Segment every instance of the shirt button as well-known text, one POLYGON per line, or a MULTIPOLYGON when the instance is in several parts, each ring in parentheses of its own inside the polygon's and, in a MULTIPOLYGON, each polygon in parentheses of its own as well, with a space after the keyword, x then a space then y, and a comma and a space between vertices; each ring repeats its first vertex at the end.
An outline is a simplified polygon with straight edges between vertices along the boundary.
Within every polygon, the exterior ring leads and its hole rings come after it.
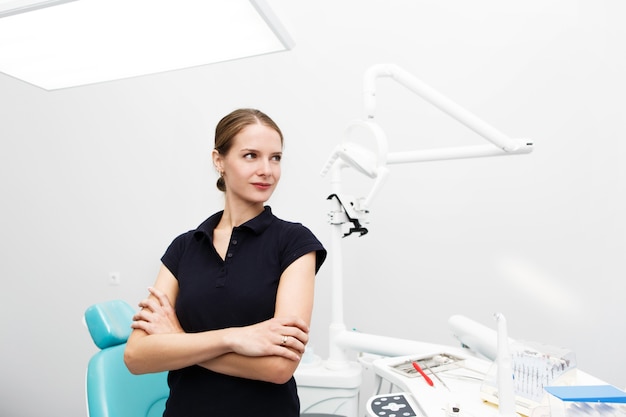
POLYGON ((233 239, 232 242, 233 245, 237 245, 237 243, 238 243, 236 239, 233 239))
POLYGON ((232 253, 228 253, 227 256, 229 258, 230 258, 234 255, 232 253))

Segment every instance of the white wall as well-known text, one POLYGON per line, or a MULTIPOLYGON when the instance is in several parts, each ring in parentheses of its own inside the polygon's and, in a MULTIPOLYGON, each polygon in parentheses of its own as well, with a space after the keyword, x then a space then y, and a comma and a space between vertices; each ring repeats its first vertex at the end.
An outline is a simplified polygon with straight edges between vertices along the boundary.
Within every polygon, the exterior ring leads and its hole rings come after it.
MULTIPOLYGON (((135 305, 154 279, 162 252, 176 234, 193 227, 222 205, 209 159, 214 125, 221 116, 239 106, 256 106, 266 111, 283 127, 287 140, 282 187, 270 203, 278 215, 307 224, 328 246, 330 229, 327 225, 329 182, 318 173, 349 120, 362 116, 361 77, 368 66, 389 61, 400 65, 511 136, 533 138, 537 150, 531 155, 393 167, 388 183, 373 205, 369 235, 344 241, 346 325, 368 332, 442 343, 455 343, 446 325, 449 316, 459 312, 491 326, 494 311, 506 314, 511 337, 546 342, 575 349, 580 367, 623 388, 626 384, 620 346, 624 344, 622 279, 626 271, 622 258, 626 245, 624 143, 625 4, 618 0, 533 0, 513 3, 496 0, 366 0, 300 2, 273 0, 268 1, 297 42, 294 51, 169 73, 49 93, 0 74, 1 275, 5 284, 1 292, 0 416, 85 416, 83 377, 88 359, 96 350, 81 322, 82 312, 92 303, 119 297, 135 305), (110 271, 121 272, 121 286, 110 286, 106 280, 110 271)), ((392 82, 379 82, 379 123, 386 129, 393 150, 483 142, 392 82)), ((312 346, 326 356, 330 262, 319 273, 312 346)), ((355 190, 363 183, 354 176, 355 190)))

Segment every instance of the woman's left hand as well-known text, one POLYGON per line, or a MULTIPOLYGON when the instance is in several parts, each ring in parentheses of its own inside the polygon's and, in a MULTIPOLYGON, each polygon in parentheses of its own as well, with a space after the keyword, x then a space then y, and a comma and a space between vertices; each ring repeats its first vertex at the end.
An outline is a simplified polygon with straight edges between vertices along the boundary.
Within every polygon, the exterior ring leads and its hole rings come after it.
POLYGON ((150 334, 184 333, 174 309, 171 304, 168 297, 161 291, 151 286, 148 290, 152 296, 142 300, 138 305, 142 308, 133 317, 133 321, 131 325, 132 329, 141 329, 150 334))

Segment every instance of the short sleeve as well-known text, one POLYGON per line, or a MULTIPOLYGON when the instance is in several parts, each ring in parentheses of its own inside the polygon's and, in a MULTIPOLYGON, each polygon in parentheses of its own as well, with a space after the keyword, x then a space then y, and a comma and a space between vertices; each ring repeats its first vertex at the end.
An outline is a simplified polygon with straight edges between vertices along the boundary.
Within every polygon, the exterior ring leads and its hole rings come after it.
POLYGON ((175 238, 166 250, 164 254, 161 258, 161 261, 175 277, 177 277, 179 268, 180 260, 185 249, 188 236, 188 234, 183 234, 175 238))
POLYGON ((284 235, 285 237, 283 255, 281 262, 281 273, 297 259, 306 254, 312 252, 316 252, 316 260, 315 273, 317 273, 326 259, 327 252, 322 244, 308 228, 298 223, 294 223, 287 226, 284 235))

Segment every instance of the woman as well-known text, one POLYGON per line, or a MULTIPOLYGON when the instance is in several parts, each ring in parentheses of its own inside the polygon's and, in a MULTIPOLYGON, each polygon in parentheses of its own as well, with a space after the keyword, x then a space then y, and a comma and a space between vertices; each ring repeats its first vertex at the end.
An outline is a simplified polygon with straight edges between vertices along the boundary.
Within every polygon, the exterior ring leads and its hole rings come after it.
POLYGON ((196 229, 178 236, 164 254, 160 271, 147 299, 140 302, 141 309, 135 316, 125 353, 125 362, 131 372, 137 374, 167 371, 170 393, 164 417, 272 416, 299 417, 299 402, 293 375, 307 342, 313 304, 314 278, 326 257, 326 251, 316 237, 304 225, 284 221, 276 217, 264 203, 270 198, 280 179, 283 136, 277 125, 266 114, 254 109, 239 109, 224 117, 217 125, 212 160, 220 176, 216 185, 225 195, 224 210, 212 215, 196 229))

